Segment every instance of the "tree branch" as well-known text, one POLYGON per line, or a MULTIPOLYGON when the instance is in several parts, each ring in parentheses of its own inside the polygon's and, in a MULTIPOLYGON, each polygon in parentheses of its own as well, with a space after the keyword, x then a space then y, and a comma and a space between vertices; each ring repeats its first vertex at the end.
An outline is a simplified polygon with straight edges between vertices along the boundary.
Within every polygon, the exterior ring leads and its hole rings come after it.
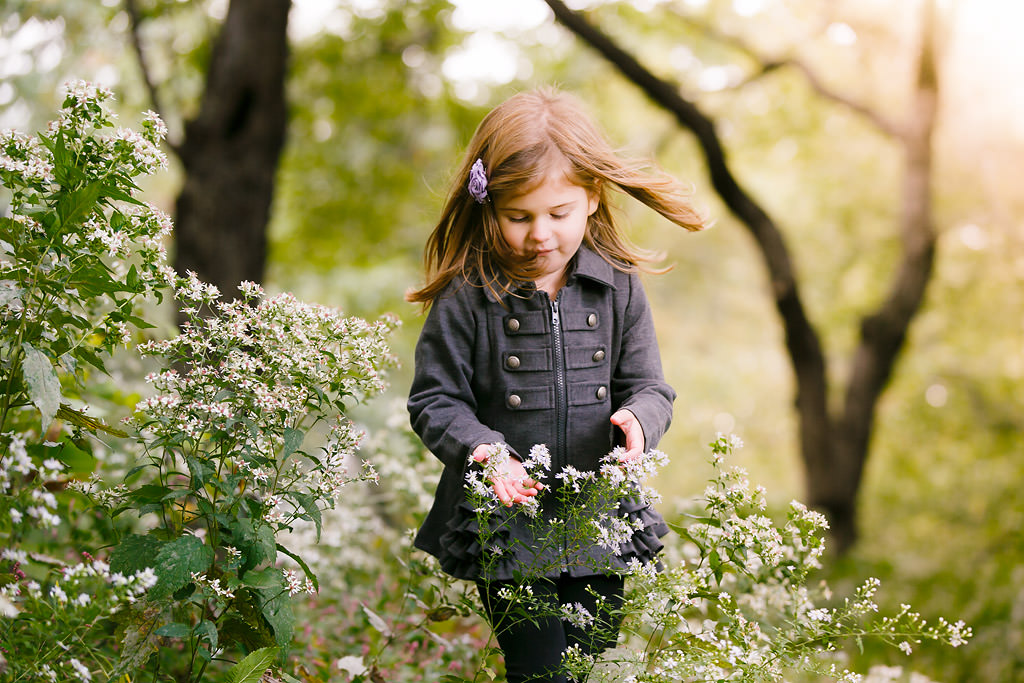
MULTIPOLYGON (((888 381, 912 320, 920 308, 933 270, 936 242, 931 195, 932 155, 931 147, 937 113, 938 87, 935 53, 935 8, 933 0, 925 4, 921 49, 912 110, 908 120, 904 137, 905 165, 900 225, 903 251, 901 262, 886 299, 877 311, 862 320, 861 341, 856 351, 840 424, 841 442, 848 442, 848 447, 866 454, 877 400, 888 381)), ((863 471, 865 456, 850 476, 854 492, 863 471)))
MULTIPOLYGON (((136 0, 125 0, 125 9, 129 18, 129 28, 132 46, 138 62, 143 83, 150 98, 154 110, 166 123, 167 117, 158 90, 153 82, 142 45, 140 31, 141 21, 138 6, 136 0)), ((165 142, 175 153, 180 155, 180 142, 176 136, 169 135, 165 142)))
POLYGON ((713 186, 729 208, 750 232, 758 245, 770 277, 772 293, 785 330, 786 345, 796 377, 797 391, 796 402, 799 413, 803 457, 809 465, 827 462, 830 422, 827 410, 827 389, 824 357, 818 335, 808 320, 799 292, 787 246, 776 224, 767 213, 740 185, 732 173, 713 122, 692 103, 681 96, 678 87, 656 76, 577 12, 571 10, 560 0, 545 0, 559 22, 602 55, 628 79, 642 89, 649 98, 673 115, 681 125, 694 133, 706 160, 713 186))
POLYGON ((800 72, 810 87, 821 97, 843 106, 867 120, 883 133, 893 138, 901 138, 904 132, 901 126, 868 106, 836 91, 825 84, 813 69, 800 60, 792 57, 770 59, 760 53, 739 36, 724 33, 704 23, 688 17, 683 17, 683 21, 719 42, 730 46, 743 54, 761 67, 754 75, 744 81, 741 86, 756 79, 779 70, 788 66, 800 72))

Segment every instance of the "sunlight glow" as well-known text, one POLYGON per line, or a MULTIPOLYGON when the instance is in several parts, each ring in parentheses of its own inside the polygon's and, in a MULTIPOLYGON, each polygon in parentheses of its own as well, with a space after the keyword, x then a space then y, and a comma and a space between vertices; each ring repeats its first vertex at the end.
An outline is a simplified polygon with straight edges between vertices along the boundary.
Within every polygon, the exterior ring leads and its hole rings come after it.
POLYGON ((826 30, 826 35, 833 43, 843 46, 853 46, 857 41, 857 35, 853 28, 848 24, 841 22, 835 22, 830 24, 826 30))

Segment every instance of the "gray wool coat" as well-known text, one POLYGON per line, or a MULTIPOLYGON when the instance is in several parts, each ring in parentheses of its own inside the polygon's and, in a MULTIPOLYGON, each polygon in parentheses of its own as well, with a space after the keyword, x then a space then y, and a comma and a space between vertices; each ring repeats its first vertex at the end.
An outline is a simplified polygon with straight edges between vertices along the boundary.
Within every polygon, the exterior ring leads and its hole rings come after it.
MULTIPOLYGON (((545 292, 528 287, 499 301, 487 288, 463 281, 453 282, 432 304, 415 350, 415 369, 408 404, 412 427, 428 449, 445 464, 433 505, 415 539, 415 546, 439 558, 446 571, 460 578, 478 578, 464 558, 453 558, 451 536, 461 503, 465 507, 464 480, 470 454, 479 444, 502 442, 524 457, 537 442, 549 446, 553 473, 570 464, 580 470, 598 470, 600 459, 620 441, 621 431, 608 420, 618 408, 629 408, 642 424, 646 450, 655 447, 670 424, 675 393, 664 380, 649 304, 637 275, 617 270, 584 245, 571 262, 569 277, 553 303, 545 292)), ((582 568, 568 568, 569 573, 595 573, 582 568)), ((650 520, 665 527, 660 518, 650 520)))

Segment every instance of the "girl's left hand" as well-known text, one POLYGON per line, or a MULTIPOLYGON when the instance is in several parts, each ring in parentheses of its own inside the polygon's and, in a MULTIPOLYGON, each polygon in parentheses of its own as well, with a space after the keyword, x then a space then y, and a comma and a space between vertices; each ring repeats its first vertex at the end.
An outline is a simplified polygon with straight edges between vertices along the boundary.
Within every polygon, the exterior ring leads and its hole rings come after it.
MULTIPOLYGON (((544 488, 543 484, 529 477, 522 462, 514 457, 509 457, 505 465, 491 481, 494 492, 503 505, 508 507, 515 503, 524 503, 531 497, 535 496, 544 488)), ((482 463, 487 461, 492 444, 481 444, 473 451, 472 459, 477 462, 482 463)))
POLYGON ((623 408, 618 410, 611 416, 610 421, 622 430, 625 436, 625 453, 619 457, 620 462, 626 462, 636 459, 643 454, 645 446, 645 439, 642 427, 639 421, 631 411, 623 408))

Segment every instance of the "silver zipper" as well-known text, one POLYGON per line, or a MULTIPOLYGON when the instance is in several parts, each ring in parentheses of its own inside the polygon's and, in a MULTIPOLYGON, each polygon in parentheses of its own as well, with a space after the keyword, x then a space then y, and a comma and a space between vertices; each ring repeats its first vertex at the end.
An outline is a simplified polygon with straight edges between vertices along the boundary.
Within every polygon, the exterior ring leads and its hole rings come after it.
MULTIPOLYGON (((567 420, 568 404, 565 377, 565 358, 557 294, 555 299, 551 300, 551 304, 556 398, 555 404, 556 414, 556 437, 554 467, 556 471, 568 464, 567 451, 567 420)), ((568 571, 566 560, 567 551, 564 539, 560 539, 560 568, 563 573, 568 571)))

